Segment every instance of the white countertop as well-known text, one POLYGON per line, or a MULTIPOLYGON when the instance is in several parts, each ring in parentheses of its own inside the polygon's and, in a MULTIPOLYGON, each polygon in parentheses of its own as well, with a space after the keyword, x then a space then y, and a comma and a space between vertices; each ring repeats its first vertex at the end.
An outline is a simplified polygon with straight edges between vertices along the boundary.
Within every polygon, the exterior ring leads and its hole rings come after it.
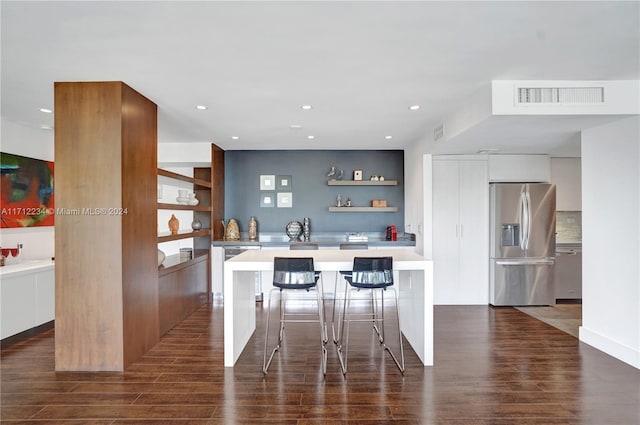
POLYGON ((35 260, 21 261, 20 263, 7 265, 0 267, 0 277, 11 277, 26 274, 32 273, 37 271, 54 270, 55 262, 49 259, 50 260, 35 260))

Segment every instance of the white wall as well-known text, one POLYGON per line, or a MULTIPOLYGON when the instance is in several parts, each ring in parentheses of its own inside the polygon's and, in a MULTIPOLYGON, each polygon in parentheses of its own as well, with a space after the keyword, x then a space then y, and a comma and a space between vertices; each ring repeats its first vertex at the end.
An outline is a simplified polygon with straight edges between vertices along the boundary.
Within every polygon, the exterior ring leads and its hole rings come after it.
POLYGON ((636 116, 605 125, 582 131, 582 194, 583 254, 583 323, 580 329, 580 340, 640 369, 640 117, 636 116))
MULTIPOLYGON (((1 122, 1 141, 0 150, 4 152, 42 160, 54 161, 54 132, 50 130, 44 130, 21 125, 7 120, 3 118, 1 122)), ((0 246, 7 247, 14 247, 19 243, 23 243, 22 260, 47 259, 54 256, 55 236, 53 226, 42 227, 20 228, 0 229, 0 246)))
POLYGON ((425 210, 431 211, 431 185, 425 186, 425 176, 428 176, 429 182, 431 178, 431 156, 427 155, 433 143, 430 136, 418 140, 406 148, 404 152, 405 182, 405 231, 416 234, 416 252, 428 258, 432 258, 431 243, 431 222, 430 215, 425 221, 425 210))

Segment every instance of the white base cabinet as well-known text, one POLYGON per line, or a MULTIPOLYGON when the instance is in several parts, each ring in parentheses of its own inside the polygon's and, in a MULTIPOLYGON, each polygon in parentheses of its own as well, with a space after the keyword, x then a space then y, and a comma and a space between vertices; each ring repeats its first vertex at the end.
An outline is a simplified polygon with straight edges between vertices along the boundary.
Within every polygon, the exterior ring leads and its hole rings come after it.
POLYGON ((0 305, 0 339, 6 338, 54 320, 55 314, 55 277, 53 261, 32 261, 3 267, 1 272, 0 305))
POLYGON ((488 283, 489 245, 489 218, 488 169, 486 160, 464 159, 456 159, 434 156, 433 161, 433 224, 434 298, 434 304, 488 304, 489 287, 488 283))

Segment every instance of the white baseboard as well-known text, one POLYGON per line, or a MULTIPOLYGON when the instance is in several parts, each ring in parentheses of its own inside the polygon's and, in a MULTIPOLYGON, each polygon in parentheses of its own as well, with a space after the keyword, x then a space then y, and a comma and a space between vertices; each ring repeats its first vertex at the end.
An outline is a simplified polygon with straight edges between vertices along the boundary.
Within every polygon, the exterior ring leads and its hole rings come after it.
POLYGON ((640 369, 640 350, 622 344, 598 333, 581 326, 579 329, 579 340, 601 351, 638 369, 640 369))

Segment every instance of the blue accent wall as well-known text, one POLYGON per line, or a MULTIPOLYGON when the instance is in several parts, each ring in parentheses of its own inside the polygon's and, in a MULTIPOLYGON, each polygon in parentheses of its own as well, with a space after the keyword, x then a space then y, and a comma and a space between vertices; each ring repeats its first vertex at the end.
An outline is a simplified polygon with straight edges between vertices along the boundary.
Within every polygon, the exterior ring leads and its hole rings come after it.
POLYGON ((396 225, 399 230, 404 229, 404 153, 400 150, 372 151, 359 150, 355 151, 285 150, 287 151, 268 150, 264 151, 225 151, 225 219, 234 218, 238 221, 241 232, 246 232, 249 216, 256 216, 259 232, 284 232, 288 222, 292 220, 302 221, 304 217, 311 217, 311 232, 384 232, 387 225, 396 225), (292 177, 291 191, 293 195, 292 208, 260 208, 260 175, 287 175, 292 177), (390 180, 398 180, 398 186, 327 186, 328 173, 332 165, 344 171, 344 180, 353 180, 353 169, 362 169, 365 181, 372 175, 381 175, 390 180), (341 194, 343 202, 350 196, 354 206, 371 206, 371 199, 386 199, 389 206, 398 207, 398 213, 330 213, 327 207, 335 205, 337 194, 341 194))

